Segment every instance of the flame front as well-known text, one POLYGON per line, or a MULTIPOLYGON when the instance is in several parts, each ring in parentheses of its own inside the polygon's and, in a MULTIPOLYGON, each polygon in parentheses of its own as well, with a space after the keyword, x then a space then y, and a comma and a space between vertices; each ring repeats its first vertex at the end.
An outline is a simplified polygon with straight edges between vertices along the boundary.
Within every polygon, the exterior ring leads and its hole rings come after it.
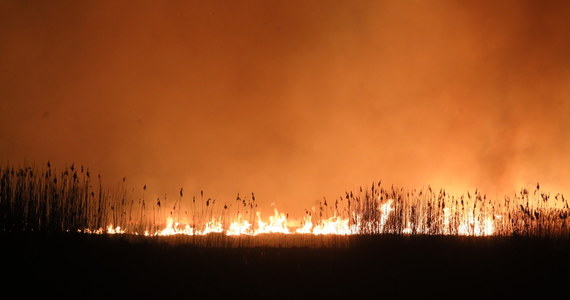
POLYGON ((98 188, 94 188, 89 173, 77 170, 72 166, 59 174, 49 165, 46 170, 31 167, 17 168, 0 168, 0 205, 1 210, 0 231, 16 231, 77 232, 81 233, 118 235, 123 234, 150 236, 191 235, 206 235, 253 236, 262 234, 353 235, 401 234, 486 236, 491 235, 506 236, 517 235, 544 237, 570 237, 570 200, 560 193, 554 195, 543 191, 538 183, 533 191, 523 187, 520 191, 501 197, 489 198, 477 190, 459 194, 449 194, 445 189, 435 190, 429 186, 418 190, 384 186, 379 182, 347 192, 332 201, 323 198, 316 209, 306 210, 303 220, 288 220, 288 215, 274 209, 273 214, 265 218, 257 210, 258 204, 254 195, 242 197, 238 194, 235 201, 221 203, 206 197, 200 190, 200 197, 185 197, 181 187, 178 199, 156 198, 156 202, 145 199, 146 184, 139 198, 127 191, 124 184, 116 191, 104 189, 100 183, 98 188))
MULTIPOLYGON (((338 216, 335 212, 331 217, 322 219, 315 223, 311 214, 305 216, 299 227, 294 228, 289 226, 287 216, 275 209, 273 215, 266 220, 263 219, 259 211, 255 213, 255 220, 248 220, 240 213, 225 228, 221 219, 213 217, 198 228, 194 228, 189 224, 183 224, 174 221, 173 217, 167 217, 164 228, 153 232, 145 230, 143 236, 204 235, 215 233, 224 234, 230 236, 254 236, 262 234, 287 234, 330 235, 354 235, 361 234, 374 227, 376 232, 385 233, 398 233, 388 227, 389 219, 394 215, 393 199, 390 199, 377 207, 377 222, 365 221, 363 216, 353 214, 351 219, 338 216)), ((445 208, 441 225, 442 230, 439 234, 448 235, 487 236, 495 234, 495 226, 494 219, 501 219, 501 215, 496 215, 495 218, 477 216, 469 211, 464 217, 458 220, 452 220, 452 212, 449 208, 445 208), (456 230, 451 230, 452 221, 457 222, 456 230)), ((118 226, 109 225, 106 229, 90 230, 84 230, 85 233, 100 234, 124 234, 129 233, 138 235, 138 232, 130 232, 118 226)), ((411 223, 407 222, 405 227, 399 232, 403 234, 430 234, 429 228, 419 227, 414 228, 411 223)))

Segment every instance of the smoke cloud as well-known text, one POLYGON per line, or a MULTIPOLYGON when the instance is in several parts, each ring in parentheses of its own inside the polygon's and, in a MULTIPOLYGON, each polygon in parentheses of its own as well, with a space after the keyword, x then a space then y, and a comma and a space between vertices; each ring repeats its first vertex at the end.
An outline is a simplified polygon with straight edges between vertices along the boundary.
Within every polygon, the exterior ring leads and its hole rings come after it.
POLYGON ((435 186, 460 191, 477 188, 496 196, 539 181, 550 191, 568 191, 570 174, 570 17, 570 4, 565 1, 252 1, 60 1, 56 2, 3 1, 0 5, 0 160, 15 163, 83 164, 100 173, 109 184, 125 176, 136 187, 146 184, 155 195, 175 195, 181 187, 196 195, 202 189, 211 196, 225 201, 253 191, 261 202, 295 214, 326 196, 332 198, 348 190, 380 179, 390 184, 409 187, 435 186))

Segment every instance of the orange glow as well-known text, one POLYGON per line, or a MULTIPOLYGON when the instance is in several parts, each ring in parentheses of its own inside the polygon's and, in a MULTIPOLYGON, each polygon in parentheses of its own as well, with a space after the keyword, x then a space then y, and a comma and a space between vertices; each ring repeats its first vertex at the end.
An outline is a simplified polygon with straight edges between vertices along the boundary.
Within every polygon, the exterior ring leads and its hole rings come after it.
POLYGON ((121 229, 121 227, 119 226, 113 227, 113 225, 109 225, 107 228, 106 233, 109 234, 122 234, 126 233, 126 231, 121 229))
MULTIPOLYGON (((105 185, 127 178, 127 183, 147 186, 146 199, 175 195, 182 185, 193 191, 208 190, 215 199, 230 199, 238 192, 254 192, 301 220, 303 209, 314 205, 313 200, 341 194, 344 190, 380 178, 400 186, 417 187, 430 183, 456 192, 476 187, 496 196, 539 180, 558 192, 570 193, 570 146, 568 114, 570 110, 570 39, 570 1, 438 1, 437 5, 420 1, 250 1, 146 1, 134 4, 127 1, 44 2, 0 1, 0 157, 3 162, 43 162, 50 159, 59 170, 71 162, 91 167, 91 175, 102 174, 105 185)), ((255 212, 245 219, 255 222, 255 212)))
MULTIPOLYGON (((182 224, 174 221, 172 217, 167 218, 164 228, 153 233, 145 230, 143 236, 199 235, 203 236, 212 233, 222 233, 228 236, 255 236, 261 234, 287 234, 291 233, 313 235, 354 235, 361 234, 365 228, 369 228, 374 225, 362 222, 362 216, 353 215, 353 223, 350 219, 340 217, 335 214, 333 216, 314 223, 310 214, 305 217, 298 228, 288 227, 288 220, 285 214, 274 208, 274 214, 264 221, 260 212, 256 212, 256 220, 253 224, 247 220, 240 214, 226 227, 222 226, 222 221, 218 218, 212 218, 203 225, 201 229, 192 228, 189 224, 182 224)), ((478 236, 490 236, 495 234, 495 220, 502 220, 501 214, 494 217, 475 215, 470 211, 458 219, 456 231, 451 230, 452 211, 446 207, 441 222, 442 226, 440 234, 447 235, 478 236)), ((389 219, 393 216, 395 210, 393 206, 394 200, 390 199, 378 206, 379 217, 378 232, 397 233, 385 228, 389 219)), ((83 233, 98 234, 140 234, 136 231, 130 232, 125 230, 118 226, 109 225, 105 230, 101 228, 97 230, 84 230, 83 233)), ((420 227, 414 231, 409 221, 406 227, 401 230, 401 234, 430 234, 430 230, 420 227)))
POLYGON ((570 193, 570 54, 570 1, 406 1, 397 0, 333 1, 193 1, 77 1, 0 1, 0 230, 13 230, 149 236, 198 235, 256 236, 265 234, 344 235, 465 235, 470 236, 549 235, 570 236, 570 205, 561 195, 570 193), (521 187, 535 186, 537 180, 559 195, 551 197, 541 189, 514 191, 521 187), (378 178, 402 188, 372 182, 378 178))

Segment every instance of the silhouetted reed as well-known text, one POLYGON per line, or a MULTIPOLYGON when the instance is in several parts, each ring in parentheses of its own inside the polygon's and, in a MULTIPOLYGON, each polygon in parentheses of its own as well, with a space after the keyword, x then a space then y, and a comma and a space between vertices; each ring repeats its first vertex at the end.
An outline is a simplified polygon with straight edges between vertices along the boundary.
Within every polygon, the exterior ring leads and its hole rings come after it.
POLYGON ((338 198, 333 208, 327 201, 319 202, 317 222, 321 221, 331 215, 349 219, 349 227, 352 233, 367 235, 372 234, 416 234, 439 235, 488 235, 509 236, 570 237, 569 221, 570 211, 568 200, 561 194, 557 194, 553 197, 549 194, 541 191, 539 183, 531 193, 525 187, 518 192, 499 199, 491 199, 477 190, 458 195, 451 195, 443 189, 436 191, 429 187, 418 190, 408 190, 391 186, 386 188, 379 182, 364 188, 360 187, 356 192, 351 191, 338 198), (383 204, 387 210, 383 211, 383 204))
MULTIPOLYGON (((193 240, 197 240, 195 233, 214 233, 207 243, 228 243, 230 239, 221 237, 230 231, 230 224, 237 221, 245 229, 233 228, 232 232, 260 227, 262 220, 258 214, 258 204, 253 192, 249 198, 237 195, 236 199, 229 202, 220 202, 206 196, 200 190, 200 196, 187 197, 183 187, 174 201, 170 201, 166 196, 148 200, 148 189, 146 185, 139 189, 131 189, 125 178, 112 188, 104 187, 100 176, 93 176, 85 167, 72 165, 58 171, 49 163, 45 166, 0 167, 0 230, 14 232, 25 231, 56 232, 127 233, 154 236, 169 228, 171 234, 183 233, 194 235, 193 240)), ((373 182, 370 186, 347 192, 342 196, 333 200, 324 198, 317 207, 306 211, 305 219, 312 222, 305 233, 316 233, 314 228, 323 224, 336 222, 344 227, 328 233, 365 235, 388 234, 536 236, 543 237, 570 237, 568 219, 570 212, 568 200, 561 194, 551 195, 542 191, 539 185, 532 191, 525 189, 499 199, 491 199, 477 190, 459 195, 451 195, 442 189, 437 191, 429 187, 418 190, 408 190, 373 182)), ((252 236, 237 240, 239 245, 253 245, 252 236)))

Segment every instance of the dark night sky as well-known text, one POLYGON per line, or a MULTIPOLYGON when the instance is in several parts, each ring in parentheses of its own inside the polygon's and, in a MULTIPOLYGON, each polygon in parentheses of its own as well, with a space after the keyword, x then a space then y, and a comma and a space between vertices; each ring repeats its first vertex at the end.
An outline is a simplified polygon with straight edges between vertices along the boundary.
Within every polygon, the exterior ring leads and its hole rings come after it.
POLYGON ((175 195, 181 186, 195 194, 204 189, 209 195, 223 200, 254 191, 261 202, 298 215, 324 196, 335 197, 345 191, 378 179, 401 186, 420 187, 429 184, 454 190, 479 188, 491 194, 504 193, 540 181, 551 191, 570 191, 570 1, 249 1, 0 1, 0 160, 18 164, 50 160, 60 166, 73 162, 87 165, 111 183, 125 176, 136 186, 149 185, 151 193, 175 195))

